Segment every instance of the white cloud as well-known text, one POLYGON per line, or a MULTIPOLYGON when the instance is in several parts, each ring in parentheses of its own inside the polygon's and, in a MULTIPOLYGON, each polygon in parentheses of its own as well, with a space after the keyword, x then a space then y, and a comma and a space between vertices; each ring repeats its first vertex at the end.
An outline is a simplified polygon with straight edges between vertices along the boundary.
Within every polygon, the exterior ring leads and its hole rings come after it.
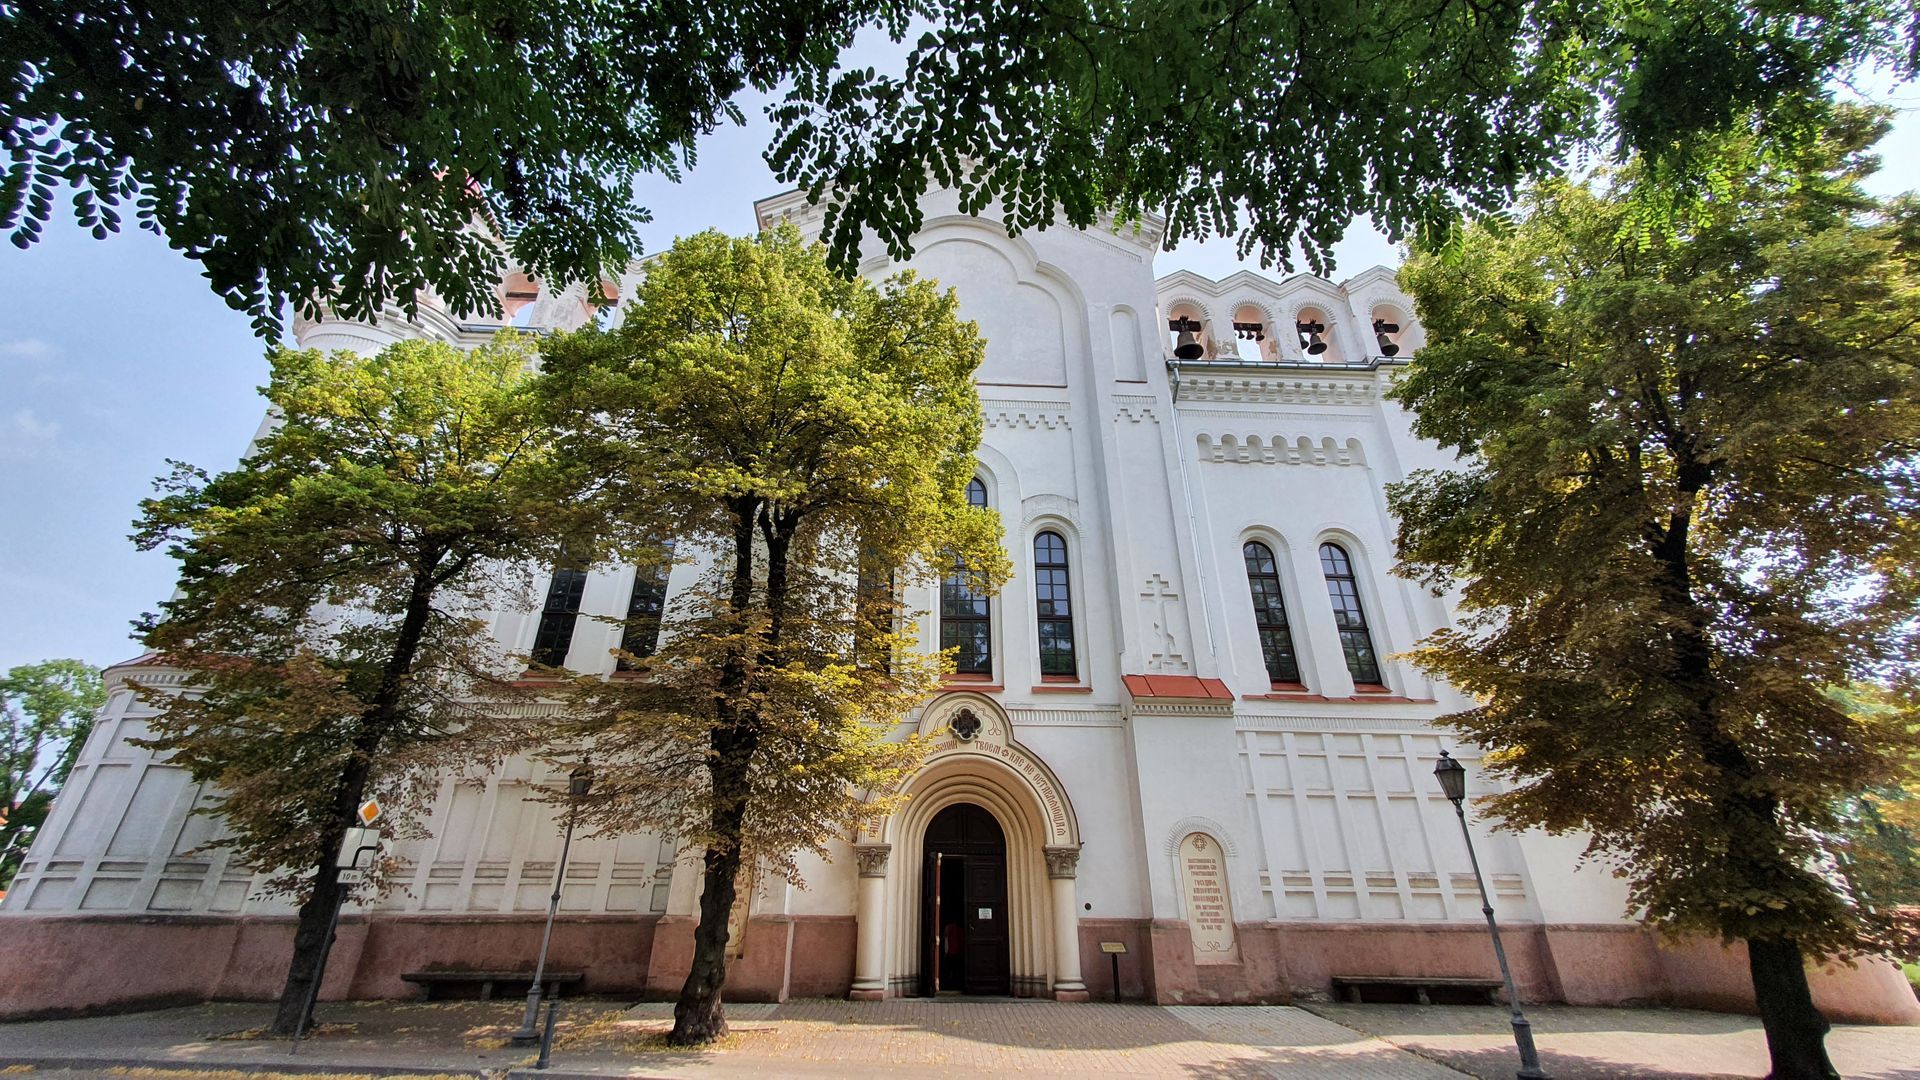
POLYGON ((0 459, 29 459, 38 457, 52 450, 62 428, 58 421, 44 420, 32 408, 18 408, 0 420, 0 459))
POLYGON ((46 341, 36 338, 25 338, 4 341, 0 341, 0 356, 12 359, 31 360, 42 360, 50 358, 55 354, 55 348, 46 341))

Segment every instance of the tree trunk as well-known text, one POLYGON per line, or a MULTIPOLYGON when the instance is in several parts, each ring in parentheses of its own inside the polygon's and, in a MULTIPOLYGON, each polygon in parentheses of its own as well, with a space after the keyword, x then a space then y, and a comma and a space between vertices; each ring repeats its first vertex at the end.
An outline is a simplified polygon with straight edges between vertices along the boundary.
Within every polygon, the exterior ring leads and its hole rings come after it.
POLYGON ((310 993, 315 982, 323 978, 334 909, 344 896, 335 859, 347 829, 354 825, 371 777, 374 756, 397 718, 401 691, 423 640, 437 583, 432 574, 440 560, 437 556, 426 559, 426 569, 415 573, 406 610, 373 701, 362 714, 360 727, 320 828, 320 849, 312 890, 299 910, 292 956, 269 1034, 289 1037, 298 1029, 310 999, 317 1002, 318 993, 310 993))
POLYGON ((728 849, 709 848, 705 853, 703 885, 692 965, 675 1007, 675 1024, 667 1040, 674 1045, 696 1045, 710 1042, 728 1034, 723 1005, 723 991, 726 978, 726 950, 730 937, 730 916, 737 892, 736 883, 741 861, 739 846, 733 845, 728 849))
POLYGON ((291 1037, 299 1027, 308 1003, 309 990, 315 980, 323 976, 323 962, 331 943, 327 940, 334 905, 339 902, 341 891, 333 852, 318 861, 314 885, 307 899, 299 909, 292 956, 285 981, 269 1031, 269 1035, 291 1037))
POLYGON ((1813 1003, 1798 942, 1788 939, 1755 939, 1747 942, 1752 983, 1767 1039, 1771 1062, 1771 1080, 1840 1080, 1826 1053, 1823 1042, 1830 1026, 1813 1003))
MULTIPOLYGON (((742 852, 742 830, 750 788, 751 766, 758 739, 757 720, 750 705, 743 705, 748 684, 746 655, 730 656, 720 678, 715 724, 709 736, 710 757, 708 763, 711 841, 705 851, 702 893, 691 967, 675 1006, 675 1024, 667 1039, 673 1045, 700 1045, 727 1034, 723 1004, 729 924, 742 852)), ((743 616, 752 606, 754 523, 760 500, 751 496, 734 500, 734 557, 729 604, 732 615, 743 616)))

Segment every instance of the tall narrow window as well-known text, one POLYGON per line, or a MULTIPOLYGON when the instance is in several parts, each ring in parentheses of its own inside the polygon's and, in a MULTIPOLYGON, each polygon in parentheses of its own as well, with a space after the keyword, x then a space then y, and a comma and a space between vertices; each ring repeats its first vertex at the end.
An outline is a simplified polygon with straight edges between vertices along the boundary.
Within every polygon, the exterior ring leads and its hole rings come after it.
MULTIPOLYGON (((965 674, 991 674, 991 618, 989 596, 971 587, 964 563, 956 559, 953 569, 942 581, 940 612, 941 649, 956 649, 956 671, 965 674)), ((984 508, 988 505, 986 487, 977 477, 967 486, 967 498, 971 505, 984 508)))
POLYGON ((1271 683, 1301 683, 1300 672, 1287 618, 1276 560, 1271 549, 1261 541, 1249 541, 1242 548, 1251 593, 1256 625, 1266 668, 1271 683))
POLYGON ((899 615, 898 589, 895 573, 883 566, 872 549, 863 547, 859 555, 854 601, 853 638, 853 655, 856 666, 892 671, 891 635, 896 631, 899 615))
POLYGON ((1036 535, 1034 551, 1037 610, 1041 670, 1043 677, 1075 677, 1076 671, 1067 546, 1060 535, 1051 531, 1044 531, 1036 535))
MULTIPOLYGON (((671 563, 670 559, 657 565, 637 567, 621 643, 622 652, 641 659, 653 655, 658 646, 671 563)), ((617 670, 632 670, 636 666, 624 657, 617 663, 617 670)), ((670 541, 664 546, 670 558, 674 544, 670 541)))
POLYGON ((587 576, 585 570, 561 568, 554 571, 536 633, 532 654, 533 661, 542 665, 556 667, 564 665, 575 629, 587 576))
POLYGON ((1320 545, 1319 552, 1345 660, 1351 676, 1357 684, 1381 685, 1382 681, 1380 670, 1358 593, 1357 584, 1347 553, 1337 545, 1329 543, 1320 545))

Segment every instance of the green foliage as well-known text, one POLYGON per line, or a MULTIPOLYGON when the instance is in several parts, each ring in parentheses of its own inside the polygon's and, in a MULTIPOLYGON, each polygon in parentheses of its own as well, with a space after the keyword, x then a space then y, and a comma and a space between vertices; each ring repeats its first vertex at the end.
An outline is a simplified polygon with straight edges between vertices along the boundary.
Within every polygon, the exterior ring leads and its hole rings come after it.
MULTIPOLYGON (((1903 951, 1910 955, 1920 955, 1920 762, 1915 762, 1894 779, 1858 793, 1841 802, 1841 819, 1847 831, 1836 839, 1836 853, 1855 901, 1895 915, 1896 926, 1912 938, 1903 951)), ((1868 715, 1870 723, 1899 723, 1900 706, 1873 684, 1831 689, 1828 695, 1851 715, 1868 715)))
MULTIPOLYGON (((1697 149, 1700 135, 1750 121, 1781 148, 1806 144, 1835 76, 1878 61, 1911 72, 1917 22, 1911 0, 1518 0, 1502 4, 1371 2, 1223 5, 1210 0, 793 0, 784 3, 480 2, 23 0, 0 6, 0 140, 10 160, 0 184, 0 226, 23 248, 37 239, 65 184, 79 224, 104 237, 131 201, 136 221, 202 263, 215 289, 271 336, 284 303, 365 317, 390 298, 409 308, 429 288, 462 312, 489 311, 503 253, 553 287, 618 271, 637 250, 633 180, 651 172, 677 177, 702 133, 743 118, 733 100, 744 90, 784 88, 767 157, 779 175, 830 201, 829 238, 837 263, 852 266, 863 232, 904 254, 930 180, 959 187, 971 209, 999 202, 1015 229, 1165 214, 1171 240, 1220 234, 1289 267, 1296 246, 1322 272, 1346 223, 1364 213, 1395 237, 1444 229, 1460 207, 1497 208, 1523 178, 1553 172, 1569 154, 1608 144, 1653 156, 1685 190, 1716 169, 1697 149), (899 76, 839 64, 858 31, 879 27, 901 44, 917 26, 899 76)), ((1650 223, 1673 208, 1650 202, 1650 223)))
POLYGON ((607 832, 654 829, 704 851, 705 881, 694 963, 677 1012, 675 1040, 700 1043, 725 1032, 720 1007, 729 916, 739 868, 759 864, 793 878, 797 851, 816 851, 891 804, 883 796, 921 756, 918 742, 897 740, 899 722, 936 688, 944 657, 915 654, 911 623, 887 581, 930 578, 960 557, 988 590, 1009 574, 996 516, 965 501, 983 421, 972 377, 984 353, 975 326, 957 321, 957 300, 907 272, 879 284, 841 277, 790 226, 748 241, 708 232, 682 240, 652 264, 626 321, 611 335, 591 330, 549 343, 543 354, 565 449, 608 480, 597 506, 608 520, 714 554, 711 573, 669 613, 662 645, 637 678, 574 680, 561 720, 541 718, 524 743, 592 757, 599 779, 583 813, 607 832))
POLYGON ((1458 473, 1420 473, 1391 489, 1402 571, 1437 588, 1457 587, 1466 625, 1428 638, 1413 658, 1481 702, 1449 718, 1512 786, 1485 805, 1512 826, 1590 833, 1590 851, 1620 871, 1648 920, 1674 931, 1796 942, 1822 954, 1899 945, 1882 912, 1852 902, 1831 873, 1847 799, 1868 789, 1912 783, 1916 758, 1913 635, 1920 599, 1915 456, 1920 444, 1920 216, 1910 202, 1874 203, 1857 187, 1884 121, 1852 111, 1785 166, 1758 136, 1734 135, 1702 150, 1735 167, 1736 185, 1705 200, 1670 234, 1642 235, 1632 220, 1643 169, 1629 166, 1593 185, 1558 179, 1533 189, 1510 228, 1472 227, 1444 252, 1421 251, 1402 271, 1430 340, 1394 392, 1416 414, 1415 431, 1467 455, 1458 473), (1851 711, 1824 688, 1870 679, 1887 688, 1887 709, 1851 711))
POLYGON ((52 798, 64 784, 84 743, 84 734, 106 696, 99 669, 74 659, 59 659, 12 667, 0 681, 0 782, 5 785, 0 806, 0 889, 6 888, 50 808, 52 798))
POLYGON ((1609 146, 1650 156, 1680 179, 1667 201, 1684 201, 1702 162, 1696 141, 1731 124, 1757 123, 1770 147, 1807 143, 1835 72, 1878 61, 1910 71, 1914 10, 1903 0, 1743 3, 1738 0, 1537 0, 1497 4, 1375 2, 1223 5, 1209 0, 972 0, 931 6, 932 29, 916 41, 902 78, 859 69, 825 73, 803 68, 789 98, 771 111, 781 130, 768 158, 783 177, 829 199, 827 230, 836 258, 851 263, 863 228, 903 255, 921 220, 913 198, 934 182, 959 188, 969 209, 1001 202, 1011 227, 1091 226, 1106 212, 1127 221, 1151 210, 1168 218, 1168 241, 1237 234, 1241 253, 1290 268, 1296 245, 1316 273, 1328 271, 1332 245, 1355 216, 1366 215, 1391 236, 1441 234, 1460 210, 1502 207, 1521 179, 1555 173, 1573 152, 1609 146))
POLYGON ((238 469, 212 476, 178 465, 160 497, 145 502, 136 539, 144 549, 165 545, 181 564, 180 592, 141 626, 148 645, 196 675, 193 693, 145 693, 160 708, 149 743, 217 792, 212 807, 241 861, 274 874, 271 888, 303 896, 314 887, 313 867, 327 864, 361 797, 378 793, 402 827, 473 715, 461 702, 476 684, 507 673, 485 645, 483 613, 510 589, 515 561, 552 558, 584 516, 573 505, 583 483, 554 455, 530 373, 533 352, 521 341, 505 338, 467 354, 443 344, 401 342, 372 357, 285 351, 274 354, 267 396, 277 421, 238 469))
POLYGON ((502 249, 535 276, 557 284, 619 273, 638 249, 633 183, 642 173, 676 174, 699 135, 740 116, 730 100, 747 87, 769 89, 799 64, 823 64, 848 43, 855 27, 894 8, 871 0, 836 0, 786 5, 707 3, 300 0, 292 4, 259 0, 26 0, 0 7, 0 68, 8 72, 0 109, 0 141, 11 160, 0 186, 0 224, 22 248, 38 238, 61 185, 71 185, 76 219, 100 237, 119 228, 128 201, 138 222, 202 263, 216 291, 271 336, 288 299, 309 313, 325 302, 349 318, 367 317, 391 298, 410 308, 429 288, 464 313, 493 310, 502 249))

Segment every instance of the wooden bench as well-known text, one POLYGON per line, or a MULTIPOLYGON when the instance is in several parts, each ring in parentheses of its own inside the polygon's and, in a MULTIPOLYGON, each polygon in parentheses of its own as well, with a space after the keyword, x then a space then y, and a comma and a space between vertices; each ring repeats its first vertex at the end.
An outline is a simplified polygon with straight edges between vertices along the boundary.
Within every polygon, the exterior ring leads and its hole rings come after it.
POLYGON ((1335 997, 1351 1003, 1365 1003, 1364 991, 1369 988, 1392 989, 1402 993, 1411 990, 1417 1003, 1423 1005, 1433 1004, 1433 991, 1444 991, 1447 998, 1483 998, 1487 1004, 1497 1004, 1503 985, 1500 979, 1443 977, 1383 976, 1333 976, 1332 983, 1335 997))
MULTIPOLYGON (((441 1000, 455 995, 444 992, 457 988, 478 987, 480 1000, 492 1000, 496 985, 504 985, 523 993, 531 987, 534 973, 529 971, 428 970, 402 974, 402 979, 425 987, 428 1000, 441 1000)), ((578 985, 585 976, 579 972, 546 972, 542 978, 550 993, 560 985, 578 985)))

